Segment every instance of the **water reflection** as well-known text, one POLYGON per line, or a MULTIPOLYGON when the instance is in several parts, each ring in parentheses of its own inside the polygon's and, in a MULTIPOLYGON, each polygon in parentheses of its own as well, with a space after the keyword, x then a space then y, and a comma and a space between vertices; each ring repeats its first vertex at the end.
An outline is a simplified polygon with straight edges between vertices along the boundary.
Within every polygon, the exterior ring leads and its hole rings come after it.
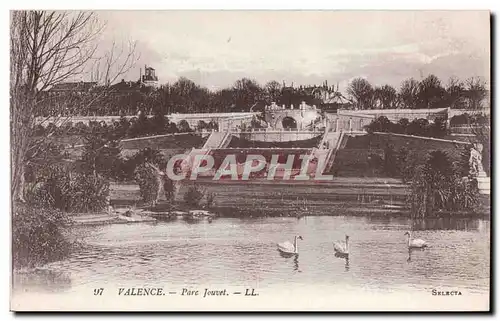
POLYGON ((346 272, 349 271, 349 256, 348 254, 344 254, 336 252, 334 255, 336 258, 340 258, 345 259, 345 270, 346 272))
POLYGON ((409 264, 412 260, 412 253, 415 251, 420 252, 424 252, 426 249, 426 247, 422 247, 424 248, 409 248, 408 251, 408 256, 407 261, 409 264))
POLYGON ((277 250, 279 253, 281 257, 286 258, 290 258, 295 256, 296 258, 298 255, 299 254, 290 253, 286 253, 279 250, 277 250))
POLYGON ((300 273, 299 268, 298 255, 299 254, 295 255, 294 262, 294 271, 299 271, 300 273))
POLYGON ((47 269, 35 269, 34 271, 26 272, 17 272, 13 274, 13 285, 14 289, 19 290, 26 291, 27 289, 32 290, 39 290, 53 292, 57 292, 71 289, 72 283, 69 272, 54 271, 47 269))
POLYGON ((435 218, 419 219, 415 219, 411 220, 411 225, 413 230, 462 230, 466 231, 473 230, 478 230, 480 227, 480 220, 476 219, 460 218, 447 217, 445 218, 435 218))

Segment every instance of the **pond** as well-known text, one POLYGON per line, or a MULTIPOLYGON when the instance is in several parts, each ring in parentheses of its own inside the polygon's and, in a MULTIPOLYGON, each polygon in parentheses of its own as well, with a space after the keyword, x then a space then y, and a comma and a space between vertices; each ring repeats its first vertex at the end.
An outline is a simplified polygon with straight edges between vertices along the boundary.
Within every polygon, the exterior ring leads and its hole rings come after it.
POLYGON ((490 251, 490 221, 478 219, 440 219, 413 221, 403 218, 383 218, 336 216, 307 216, 302 218, 265 218, 243 219, 222 218, 194 223, 180 219, 170 222, 135 224, 124 224, 77 228, 71 234, 83 242, 83 247, 65 260, 49 264, 36 273, 15 277, 15 293, 70 293, 79 287, 96 288, 119 286, 125 287, 164 286, 176 292, 205 285, 216 287, 230 286, 234 289, 254 288, 261 296, 285 288, 290 290, 319 289, 339 294, 363 291, 431 295, 432 290, 457 290, 466 295, 479 295, 487 300, 489 295, 490 251), (276 242, 293 241, 295 235, 300 235, 298 256, 284 258, 277 250, 276 242), (350 254, 348 259, 335 257, 332 242, 345 239, 345 235, 349 235, 350 254), (429 243, 429 249, 408 251, 405 232, 411 230, 414 238, 421 238, 429 243))

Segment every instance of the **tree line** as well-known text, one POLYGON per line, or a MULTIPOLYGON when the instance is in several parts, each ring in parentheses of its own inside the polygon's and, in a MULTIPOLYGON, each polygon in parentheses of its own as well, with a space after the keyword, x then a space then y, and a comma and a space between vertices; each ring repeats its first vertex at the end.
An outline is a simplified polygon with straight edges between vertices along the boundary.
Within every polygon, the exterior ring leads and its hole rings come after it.
MULTIPOLYGON (((102 95, 99 90, 85 93, 66 93, 54 94, 44 93, 40 100, 37 115, 48 116, 55 112, 61 115, 101 116, 106 115, 134 115, 140 110, 150 113, 159 112, 164 114, 179 113, 197 113, 238 112, 262 109, 273 102, 279 105, 297 105, 304 101, 308 104, 321 106, 323 102, 314 89, 332 90, 331 87, 311 86, 288 87, 276 81, 271 81, 262 86, 257 81, 247 78, 243 78, 237 81, 230 87, 214 91, 199 85, 189 79, 182 77, 172 84, 167 83, 157 88, 141 87, 139 83, 131 84, 137 88, 131 91, 111 90, 102 95)), ((361 78, 352 79, 347 88, 347 103, 337 105, 333 108, 364 109, 382 109, 405 108, 409 109, 449 107, 459 109, 479 109, 485 107, 485 100, 488 94, 485 81, 478 77, 472 77, 463 81, 456 78, 450 78, 446 85, 434 75, 430 75, 420 81, 411 78, 404 80, 398 90, 390 85, 374 86, 368 80, 361 78)))
POLYGON ((439 108, 450 107, 456 109, 479 109, 485 107, 485 99, 487 98, 488 92, 485 81, 479 77, 471 77, 465 80, 461 80, 455 77, 451 77, 445 85, 437 76, 432 74, 419 81, 413 78, 406 79, 401 84, 398 90, 390 85, 374 86, 367 80, 363 78, 355 78, 348 85, 347 92, 352 103, 352 108, 361 109, 391 109, 395 108, 416 109, 439 108))

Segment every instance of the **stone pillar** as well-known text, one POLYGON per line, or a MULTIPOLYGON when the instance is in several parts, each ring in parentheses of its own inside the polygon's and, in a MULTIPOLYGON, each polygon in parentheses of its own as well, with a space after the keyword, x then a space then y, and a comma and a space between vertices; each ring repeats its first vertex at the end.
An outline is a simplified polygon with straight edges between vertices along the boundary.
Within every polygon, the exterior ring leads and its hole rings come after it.
POLYGON ((335 132, 338 132, 339 130, 339 120, 338 116, 335 120, 335 132))

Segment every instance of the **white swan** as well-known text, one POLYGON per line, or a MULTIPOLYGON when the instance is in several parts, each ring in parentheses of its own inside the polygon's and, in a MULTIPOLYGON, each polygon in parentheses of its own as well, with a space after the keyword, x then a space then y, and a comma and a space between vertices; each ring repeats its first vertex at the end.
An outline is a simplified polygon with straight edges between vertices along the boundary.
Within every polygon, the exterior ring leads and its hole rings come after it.
POLYGON ((411 232, 407 232, 403 235, 407 235, 408 237, 408 246, 410 249, 413 248, 423 248, 428 247, 428 245, 425 240, 419 239, 414 239, 412 240, 411 236, 411 232))
POLYGON ((284 253, 289 254, 298 254, 298 243, 297 241, 298 239, 303 240, 302 236, 295 236, 293 244, 288 241, 287 241, 280 243, 277 244, 278 250, 284 253))
POLYGON ((343 241, 334 242, 334 251, 341 255, 345 255, 344 256, 349 254, 349 237, 347 234, 345 237, 345 242, 343 241))

